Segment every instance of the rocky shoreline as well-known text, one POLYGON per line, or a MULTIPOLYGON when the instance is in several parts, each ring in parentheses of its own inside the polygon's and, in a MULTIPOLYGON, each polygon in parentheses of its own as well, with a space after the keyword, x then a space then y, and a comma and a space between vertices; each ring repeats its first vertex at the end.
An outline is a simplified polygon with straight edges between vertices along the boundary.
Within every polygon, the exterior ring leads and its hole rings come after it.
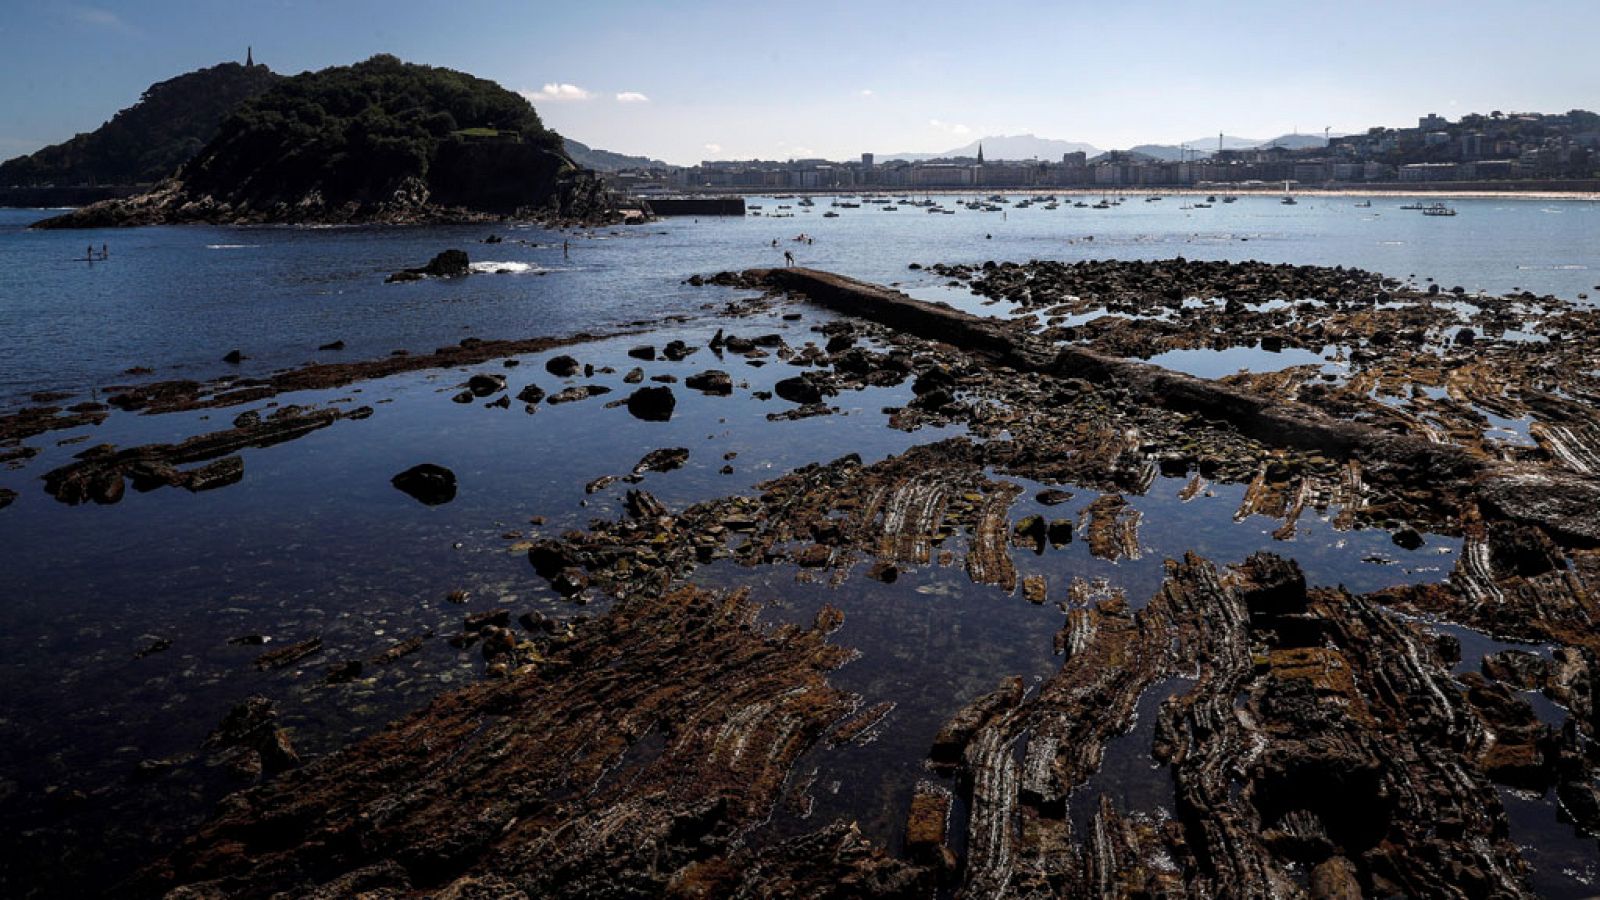
POLYGON ((160 225, 260 226, 443 225, 521 221, 538 222, 552 228, 585 228, 637 223, 647 220, 607 191, 599 180, 585 175, 564 178, 545 206, 507 210, 487 210, 435 202, 425 184, 417 183, 387 202, 327 204, 317 195, 278 200, 267 204, 232 204, 191 190, 179 179, 170 179, 143 193, 99 201, 34 223, 33 228, 49 230, 138 227, 160 225))
MULTIPOLYGON (((1466 298, 1351 270, 1177 262, 938 266, 938 274, 1014 307, 1009 318, 984 318, 820 271, 755 270, 696 279, 757 309, 793 303, 832 311, 804 342, 728 315, 709 339, 640 344, 616 403, 641 421, 670 421, 681 393, 773 403, 768 422, 844 419, 858 394, 893 387, 906 399, 882 412, 891 429, 940 434, 875 460, 852 454, 775 473, 750 489, 681 505, 662 501, 652 481, 705 451, 666 446, 584 488, 618 513, 523 540, 529 578, 597 614, 561 624, 503 607, 471 613, 452 644, 481 657, 485 678, 336 753, 303 765, 277 739, 245 744, 284 773, 229 797, 209 822, 118 891, 139 896, 1280 896, 1532 897, 1529 865, 1502 791, 1542 793, 1583 834, 1600 836, 1600 640, 1596 636, 1600 488, 1586 464, 1585 375, 1549 368, 1592 348, 1589 313, 1542 298, 1466 298), (992 691, 951 710, 920 750, 915 788, 892 799, 898 840, 800 813, 825 783, 803 760, 868 744, 897 715, 895 698, 837 686, 862 637, 849 628, 869 590, 928 572, 971 586, 969 601, 1060 611, 1051 671, 1037 683, 1009 674, 992 691), (1098 564, 1131 565, 1147 551, 1141 499, 1157 485, 1183 484, 1178 502, 1236 489, 1239 519, 1267 517, 1277 549, 1231 560, 1176 553, 1143 597, 1108 581, 1047 579, 1028 561, 1081 548, 1098 564), (1402 549, 1445 535, 1461 543, 1448 578, 1359 593, 1308 579, 1294 540, 1316 518, 1341 531, 1382 530, 1402 549), (1335 380, 1293 369, 1206 381, 1133 359, 1116 321, 1065 322, 1102 308, 1137 333, 1144 350, 1315 339, 1373 353, 1335 380), (1533 447, 1500 448, 1467 425, 1479 403, 1540 413, 1533 447), (808 624, 774 622, 774 576, 823 596, 808 624), (1500 650, 1471 665, 1440 622, 1549 650, 1500 650), (1492 336, 1488 320, 1513 314, 1560 338, 1534 349, 1492 336), (1162 801, 1134 806, 1104 780, 1109 767, 1133 765, 1162 801), (750 391, 734 367, 791 366, 767 390, 750 391), (1439 376, 1444 399, 1404 388, 1439 376), (1560 711, 1559 723, 1540 717, 1530 692, 1560 711), (1416 404, 1365 404, 1385 389, 1416 404)), ((221 408, 423 368, 463 368, 465 402, 510 408, 515 386, 483 363, 567 347, 581 339, 468 343, 433 354, 296 370, 263 379, 165 383, 111 391, 111 407, 152 413, 221 408)), ((93 452, 47 477, 59 499, 97 499, 97 487, 147 476, 163 463, 208 461, 361 412, 285 410, 179 444, 93 452)), ((64 412, 32 410, 7 419, 10 434, 38 434, 64 412)), ((565 353, 545 359, 545 372, 568 380, 603 376, 565 353)), ((596 397, 598 381, 517 400, 532 407, 576 388, 596 397)))

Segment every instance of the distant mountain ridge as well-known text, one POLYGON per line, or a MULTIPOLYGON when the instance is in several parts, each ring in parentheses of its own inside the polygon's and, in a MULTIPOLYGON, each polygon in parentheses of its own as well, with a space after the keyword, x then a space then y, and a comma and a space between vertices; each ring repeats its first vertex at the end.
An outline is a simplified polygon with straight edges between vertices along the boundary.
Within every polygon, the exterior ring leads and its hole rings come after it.
POLYGON ((564 145, 567 153, 579 166, 603 172, 608 172, 638 168, 676 168, 662 161, 643 156, 628 155, 591 147, 571 138, 564 138, 564 145))
MULTIPOLYGON (((1136 152, 1167 161, 1176 161, 1185 156, 1190 159, 1207 158, 1216 154, 1218 147, 1218 139, 1213 137, 1188 141, 1180 145, 1166 144, 1145 144, 1130 148, 1131 152, 1136 152)), ((1326 146, 1326 139, 1321 135, 1313 135, 1292 133, 1265 140, 1243 138, 1223 135, 1220 146, 1225 150, 1243 150, 1282 147, 1288 149, 1299 149, 1326 146)), ((1331 134, 1330 137, 1342 137, 1344 134, 1331 134)))
POLYGON ((1065 153, 1082 152, 1090 156, 1100 154, 1100 150, 1091 144, 1055 139, 1041 138, 1032 134, 987 136, 960 147, 940 153, 900 153, 878 157, 884 161, 924 161, 932 159, 975 157, 981 144, 986 160, 1022 160, 1035 159, 1058 162, 1065 153))
MULTIPOLYGON (((900 153, 878 156, 879 161, 901 161, 916 162, 939 159, 974 158, 981 144, 986 161, 1038 159, 1042 161, 1059 161, 1063 154, 1082 151, 1089 159, 1108 153, 1089 143, 1039 137, 1032 134, 1010 136, 1002 135, 986 136, 961 147, 938 153, 900 153)), ((1201 159, 1215 155, 1219 140, 1213 136, 1176 144, 1140 144, 1121 151, 1160 161, 1178 161, 1182 158, 1201 159)), ((1293 149, 1325 146, 1325 141, 1322 135, 1288 134, 1269 139, 1255 139, 1223 135, 1222 148, 1226 150, 1244 150, 1277 146, 1293 149)), ((1335 132, 1334 137, 1344 136, 1335 132)))
POLYGON ((283 79, 264 65, 243 65, 230 62, 180 75, 150 86, 134 105, 123 110, 95 130, 0 164, 0 186, 126 185, 151 183, 171 175, 217 136, 224 120, 242 103, 262 93, 283 79))

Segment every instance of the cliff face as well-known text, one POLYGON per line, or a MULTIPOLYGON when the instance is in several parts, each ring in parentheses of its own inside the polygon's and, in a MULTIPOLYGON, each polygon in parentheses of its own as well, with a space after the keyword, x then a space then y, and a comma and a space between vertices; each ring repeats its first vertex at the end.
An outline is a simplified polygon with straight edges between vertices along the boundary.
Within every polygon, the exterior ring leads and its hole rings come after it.
POLYGON ((0 164, 0 186, 11 187, 149 184, 169 176, 216 137, 225 118, 243 102, 264 92, 282 79, 265 66, 224 63, 151 85, 134 105, 123 110, 98 129, 0 164))
POLYGON ((587 176, 564 154, 560 136, 544 127, 533 107, 522 97, 491 82, 452 70, 408 64, 387 55, 356 64, 295 76, 246 103, 224 122, 217 136, 170 180, 143 196, 99 203, 38 224, 42 227, 96 227, 170 223, 296 223, 419 222, 519 214, 588 218, 564 204, 564 198, 592 195, 587 176))

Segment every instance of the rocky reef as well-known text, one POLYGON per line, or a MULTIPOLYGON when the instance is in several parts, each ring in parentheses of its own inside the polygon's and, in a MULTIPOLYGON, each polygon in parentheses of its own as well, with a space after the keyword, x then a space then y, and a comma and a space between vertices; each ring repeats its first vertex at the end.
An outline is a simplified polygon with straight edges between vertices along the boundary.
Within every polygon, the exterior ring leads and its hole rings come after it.
MULTIPOLYGON (((1600 712, 1595 693, 1600 539, 1592 515, 1600 490, 1572 447, 1586 446, 1574 418, 1545 420, 1576 437, 1506 452, 1488 442, 1356 413, 1346 383, 1430 372, 1419 355, 1355 370, 1344 381, 1244 375, 1213 382, 1126 357, 1103 328, 1068 337, 1027 316, 986 319, 823 272, 788 269, 725 273, 693 282, 829 310, 805 336, 719 316, 715 332, 611 348, 630 370, 612 414, 639 428, 665 428, 691 404, 769 403, 758 428, 802 428, 850 420, 874 390, 900 398, 878 413, 907 440, 890 453, 843 453, 687 503, 656 483, 706 465, 706 445, 674 440, 587 483, 581 496, 610 510, 580 526, 505 535, 523 576, 552 598, 596 611, 564 622, 503 606, 470 612, 448 646, 480 656, 484 678, 333 754, 304 763, 263 703, 248 701, 219 728, 209 750, 266 779, 225 799, 209 822, 117 890, 137 896, 1214 897, 1524 897, 1539 891, 1518 804, 1539 802, 1587 841, 1600 834, 1600 712), (847 681, 864 633, 849 626, 902 588, 912 609, 941 603, 954 582, 976 618, 1015 608, 1045 619, 1035 671, 1004 670, 938 711, 932 727, 888 751, 910 776, 869 798, 898 828, 814 813, 817 796, 852 792, 851 770, 827 761, 872 745, 902 712, 892 686, 914 679, 904 655, 881 680, 847 681), (1407 552, 1442 542, 1437 570, 1377 591, 1316 583, 1296 557, 1311 529, 1407 552), (1155 553, 1158 484, 1169 509, 1224 493, 1222 519, 1252 522, 1251 550, 1155 553), (757 389, 729 370, 790 367, 757 389), (1137 592, 1116 582, 1135 569, 1151 573, 1137 592), (1462 650, 1461 626, 1489 649, 1462 650), (1046 578, 1037 563, 1069 558, 1046 578)), ((949 276, 1044 303, 1161 304, 1171 346, 1192 345, 1233 317, 1259 342, 1285 295, 1308 305, 1280 334, 1343 327, 1367 344, 1404 316, 1426 320, 1435 352, 1450 308, 1428 309, 1436 295, 1366 273, 1320 268, 1171 262, 952 269, 949 276)), ((439 395, 491 407, 575 402, 612 390, 584 351, 547 356, 539 378, 584 379, 552 392, 470 367, 510 353, 557 351, 576 339, 442 347, 438 354, 298 369, 261 379, 158 384, 109 392, 110 406, 142 411, 210 409, 424 367, 462 369, 439 395)), ((288 408, 177 444, 90 451, 45 479, 59 500, 94 500, 165 464, 178 484, 201 476, 176 469, 329 425, 344 413, 288 408)), ((454 473, 425 463, 396 475, 396 487, 427 504, 454 497, 454 473)), ((322 683, 339 684, 423 646, 419 634, 328 668, 322 683)), ((1502 369, 1503 403, 1535 401, 1536 355, 1502 369)), ((323 652, 309 637, 255 658, 264 672, 323 652)), ((45 405, 12 425, 35 433, 66 414, 45 405)), ((1584 321, 1550 305, 1550 321, 1584 321)), ((1179 534, 1192 548, 1215 536, 1179 534)))

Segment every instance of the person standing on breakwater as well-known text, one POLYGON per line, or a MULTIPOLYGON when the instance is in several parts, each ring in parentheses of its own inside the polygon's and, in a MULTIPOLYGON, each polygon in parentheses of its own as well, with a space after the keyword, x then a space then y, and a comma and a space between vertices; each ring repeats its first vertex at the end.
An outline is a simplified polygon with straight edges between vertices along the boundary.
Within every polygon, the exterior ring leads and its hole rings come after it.
POLYGON ((563 242, 563 253, 564 259, 570 258, 570 245, 569 241, 565 240, 563 242))
POLYGON ((86 254, 85 259, 90 262, 94 261, 95 257, 92 245, 86 245, 86 254))
POLYGON ((109 260, 109 254, 108 245, 103 243, 100 255, 101 260, 109 260))

